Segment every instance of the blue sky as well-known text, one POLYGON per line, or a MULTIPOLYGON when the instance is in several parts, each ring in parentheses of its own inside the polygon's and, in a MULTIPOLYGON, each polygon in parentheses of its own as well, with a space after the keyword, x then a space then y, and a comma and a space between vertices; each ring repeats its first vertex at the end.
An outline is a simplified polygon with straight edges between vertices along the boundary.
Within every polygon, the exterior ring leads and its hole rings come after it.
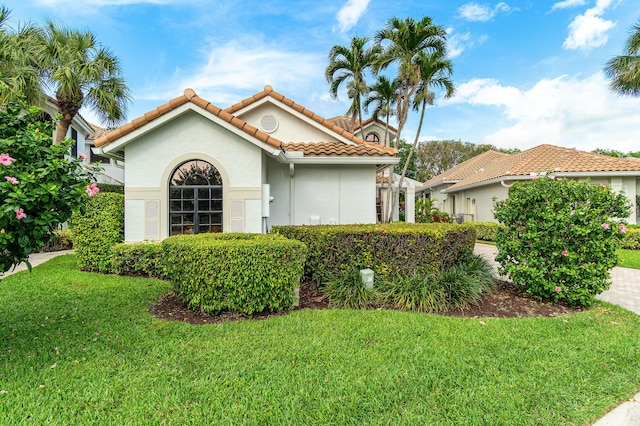
MULTIPOLYGON (((349 104, 345 91, 335 100, 330 98, 324 75, 328 52, 334 44, 348 45, 352 36, 372 36, 392 17, 418 19, 426 15, 448 30, 448 49, 455 68, 453 76, 458 95, 448 100, 440 98, 428 109, 420 140, 453 139, 476 143, 490 143, 499 147, 525 149, 544 143, 588 150, 599 148, 640 151, 640 98, 620 97, 609 90, 601 69, 610 58, 620 53, 633 25, 640 19, 640 0, 571 0, 551 1, 529 0, 485 1, 417 0, 390 1, 370 0, 276 1, 135 0, 23 0, 5 3, 12 11, 13 22, 56 20, 70 26, 94 31, 98 39, 120 57, 135 99, 127 117, 131 120, 181 94, 187 86, 193 88, 200 96, 223 108, 262 90, 265 84, 326 118, 344 114, 349 104)), ((402 136, 412 142, 416 132, 418 115, 412 115, 402 136)), ((82 111, 91 120, 91 112, 82 111)))

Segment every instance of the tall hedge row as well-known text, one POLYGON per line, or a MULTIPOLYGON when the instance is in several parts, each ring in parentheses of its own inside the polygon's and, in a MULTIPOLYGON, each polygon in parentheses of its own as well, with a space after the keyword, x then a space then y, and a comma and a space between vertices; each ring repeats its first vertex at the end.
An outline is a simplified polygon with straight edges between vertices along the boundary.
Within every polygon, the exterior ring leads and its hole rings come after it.
POLYGON ((78 258, 79 267, 88 270, 103 272, 109 272, 111 267, 112 247, 124 241, 124 195, 116 193, 105 193, 101 192, 87 201, 85 214, 72 216, 72 234, 73 246, 78 258))
POLYGON ((395 223, 391 224, 320 226, 274 226, 271 232, 304 242, 309 250, 305 270, 305 277, 320 282, 328 280, 332 276, 342 274, 352 268, 371 268, 377 275, 386 276, 421 274, 426 275, 452 265, 463 255, 472 253, 475 241, 475 231, 471 226, 440 223, 416 224, 395 223))
POLYGON ((200 310, 207 313, 219 313, 224 311, 241 312, 249 315, 265 311, 281 311, 293 308, 294 291, 300 282, 307 250, 303 243, 276 235, 248 234, 200 234, 170 237, 162 242, 162 246, 165 276, 171 281, 178 296, 192 309, 200 310))

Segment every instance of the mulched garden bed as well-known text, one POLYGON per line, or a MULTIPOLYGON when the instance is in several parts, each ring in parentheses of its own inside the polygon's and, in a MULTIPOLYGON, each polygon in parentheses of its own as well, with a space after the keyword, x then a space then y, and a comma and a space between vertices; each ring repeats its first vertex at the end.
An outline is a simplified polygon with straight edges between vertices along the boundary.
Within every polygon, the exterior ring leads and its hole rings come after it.
MULTIPOLYGON (((492 293, 486 295, 475 305, 470 305, 463 309, 453 309, 440 314, 448 316, 478 318, 483 317, 504 318, 537 316, 550 317, 576 312, 582 309, 574 308, 561 304, 541 301, 521 293, 510 283, 499 281, 492 293)), ((178 299, 172 291, 160 297, 157 303, 149 308, 149 313, 156 318, 173 321, 181 321, 198 325, 250 319, 259 320, 274 316, 286 315, 288 313, 267 313, 257 314, 250 318, 246 315, 237 313, 225 313, 218 315, 212 315, 188 309, 182 301, 178 299)), ((307 309, 329 309, 329 301, 327 297, 317 292, 316 287, 311 283, 303 283, 300 287, 300 305, 294 310, 307 309)))

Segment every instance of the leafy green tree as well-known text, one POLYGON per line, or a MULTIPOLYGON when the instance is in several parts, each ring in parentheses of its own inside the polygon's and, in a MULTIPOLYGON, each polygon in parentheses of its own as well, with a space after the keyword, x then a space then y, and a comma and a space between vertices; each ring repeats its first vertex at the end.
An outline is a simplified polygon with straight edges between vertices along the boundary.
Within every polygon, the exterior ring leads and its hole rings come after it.
POLYGON ((396 104, 400 87, 400 82, 397 78, 392 80, 383 75, 378 75, 375 83, 369 87, 367 97, 364 103, 364 108, 367 113, 369 111, 369 107, 373 105, 372 117, 379 120, 381 116, 384 116, 385 124, 385 134, 383 140, 383 146, 390 146, 389 133, 389 125, 390 117, 394 115, 394 107, 396 104))
POLYGON ((40 85, 40 71, 38 67, 39 53, 39 47, 42 43, 42 33, 41 29, 31 24, 24 25, 15 30, 9 27, 8 21, 10 16, 10 10, 3 6, 0 10, 0 105, 5 105, 10 101, 14 101, 24 98, 30 104, 38 105, 42 104, 43 96, 40 85))
POLYGON ((615 57, 608 62, 605 68, 605 74, 610 80, 610 86, 612 90, 619 94, 623 95, 640 96, 640 20, 633 28, 629 38, 626 42, 623 54, 615 57))
POLYGON ((67 154, 72 140, 68 139, 57 145, 52 145, 53 122, 40 122, 41 109, 34 107, 28 108, 25 103, 16 103, 12 102, 0 108, 0 198, 4 201, 0 213, 0 274, 23 262, 27 263, 30 254, 38 251, 50 238, 53 230, 60 224, 68 220, 73 211, 83 210, 87 195, 94 195, 99 191, 95 183, 91 184, 92 176, 90 171, 85 170, 82 163, 83 159, 70 158, 67 154))
POLYGON ((611 149, 601 149, 599 148, 592 151, 593 153, 619 158, 627 158, 629 157, 640 158, 640 152, 636 152, 630 151, 626 153, 623 153, 622 151, 611 149))
MULTIPOLYGON (((443 27, 435 25, 430 17, 423 17, 419 22, 410 17, 403 20, 394 17, 389 20, 384 28, 375 35, 376 42, 385 48, 375 68, 377 72, 395 63, 398 67, 398 78, 400 82, 400 88, 396 105, 396 115, 398 122, 398 140, 400 140, 403 129, 408 117, 409 108, 415 105, 414 97, 418 95, 419 99, 418 103, 427 102, 430 96, 426 88, 430 86, 422 65, 425 65, 426 57, 436 54, 444 58, 446 51, 446 32, 443 27), (422 83, 427 82, 426 86, 422 83)), ((404 176, 398 181, 398 190, 388 208, 393 209, 399 200, 398 196, 404 176)), ((390 220, 391 215, 388 211, 382 217, 390 220)), ((409 168, 407 160, 404 165, 409 168)), ((407 159, 411 158, 412 154, 407 159)))
POLYGON ((509 196, 506 200, 495 202, 495 218, 506 226, 498 228, 495 241, 499 252, 496 259, 501 265, 500 272, 507 275, 526 293, 540 298, 566 302, 571 305, 590 306, 595 296, 609 287, 609 270, 617 264, 617 252, 626 229, 625 224, 615 219, 628 217, 630 210, 630 202, 623 194, 614 192, 607 186, 556 178, 552 174, 527 181, 516 181, 509 191, 509 196))
POLYGON ((101 120, 111 126, 119 124, 125 120, 127 103, 131 100, 130 92, 124 79, 118 58, 109 50, 99 44, 92 33, 63 27, 49 21, 45 28, 44 44, 42 50, 42 67, 44 75, 44 84, 54 92, 61 117, 54 142, 59 143, 65 138, 69 127, 82 106, 89 106, 101 120))
POLYGON ((367 93, 368 87, 365 78, 365 73, 370 70, 377 60, 381 50, 379 46, 375 45, 369 47, 365 47, 370 40, 366 37, 353 37, 349 46, 334 45, 329 52, 328 65, 325 71, 325 77, 330 86, 330 93, 333 98, 338 98, 338 90, 341 85, 346 84, 348 97, 353 100, 347 113, 354 120, 357 116, 361 129, 362 127, 362 99, 367 93))
POLYGON ((408 143, 403 139, 397 143, 398 155, 400 162, 395 166, 394 171, 398 175, 402 173, 404 166, 408 164, 406 171, 405 176, 411 179, 418 179, 418 173, 415 156, 409 157, 412 145, 408 143))
POLYGON ((451 140, 442 140, 438 141, 431 141, 419 143, 416 148, 416 160, 417 180, 426 181, 448 170, 456 165, 472 158, 489 150, 504 152, 510 154, 520 151, 517 149, 501 149, 489 144, 475 144, 466 142, 451 140))

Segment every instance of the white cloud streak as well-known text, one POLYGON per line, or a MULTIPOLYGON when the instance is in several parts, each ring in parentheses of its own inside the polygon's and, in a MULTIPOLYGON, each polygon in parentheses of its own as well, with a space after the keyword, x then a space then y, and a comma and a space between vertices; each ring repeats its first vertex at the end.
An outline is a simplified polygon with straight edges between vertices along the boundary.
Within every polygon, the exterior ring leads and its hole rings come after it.
POLYGON ((178 69, 171 80, 166 85, 148 90, 140 95, 141 99, 164 100, 169 94, 176 95, 189 87, 194 89, 198 94, 211 101, 223 105, 236 102, 244 97, 247 90, 258 91, 265 85, 272 85, 274 89, 286 93, 297 92, 310 85, 315 81, 318 69, 322 69, 325 60, 323 55, 282 49, 278 46, 265 43, 261 37, 246 37, 218 45, 212 43, 202 54, 208 61, 192 70, 178 69))
POLYGON ((584 5, 585 3, 586 5, 586 0, 566 0, 555 3, 550 10, 553 11, 561 9, 566 9, 584 5))
POLYGON ((360 18, 365 12, 369 4, 370 0, 348 0, 346 4, 340 9, 336 17, 338 22, 337 29, 343 33, 348 31, 356 25, 360 18))
POLYGON ((488 36, 484 35, 474 37, 470 32, 462 33, 456 33, 453 27, 446 28, 447 34, 447 39, 448 55, 450 58, 454 58, 462 54, 466 50, 474 47, 474 46, 483 44, 488 38, 488 36))
POLYGON ((569 34, 563 44, 564 48, 570 50, 581 50, 588 51, 594 48, 604 45, 608 40, 607 32, 612 29, 615 25, 614 21, 604 20, 601 16, 611 4, 611 0, 598 0, 595 7, 586 10, 584 14, 579 15, 573 20, 569 26, 569 34))
POLYGON ((497 3, 493 8, 487 5, 483 5, 474 2, 470 2, 461 6, 458 10, 460 16, 467 20, 485 22, 490 20, 496 16, 499 12, 508 12, 513 9, 504 2, 497 3))
POLYGON ((576 148, 590 151, 596 148, 605 148, 613 146, 624 151, 637 150, 637 137, 640 120, 640 98, 619 97, 609 90, 608 83, 602 73, 597 73, 584 79, 571 78, 564 76, 553 79, 543 79, 528 90, 523 90, 510 86, 502 86, 498 81, 491 79, 474 79, 460 85, 455 98, 440 101, 442 105, 453 104, 469 104, 475 106, 490 106, 503 108, 503 115, 514 123, 485 136, 482 142, 493 144, 500 147, 514 147, 525 149, 544 143, 576 148))

